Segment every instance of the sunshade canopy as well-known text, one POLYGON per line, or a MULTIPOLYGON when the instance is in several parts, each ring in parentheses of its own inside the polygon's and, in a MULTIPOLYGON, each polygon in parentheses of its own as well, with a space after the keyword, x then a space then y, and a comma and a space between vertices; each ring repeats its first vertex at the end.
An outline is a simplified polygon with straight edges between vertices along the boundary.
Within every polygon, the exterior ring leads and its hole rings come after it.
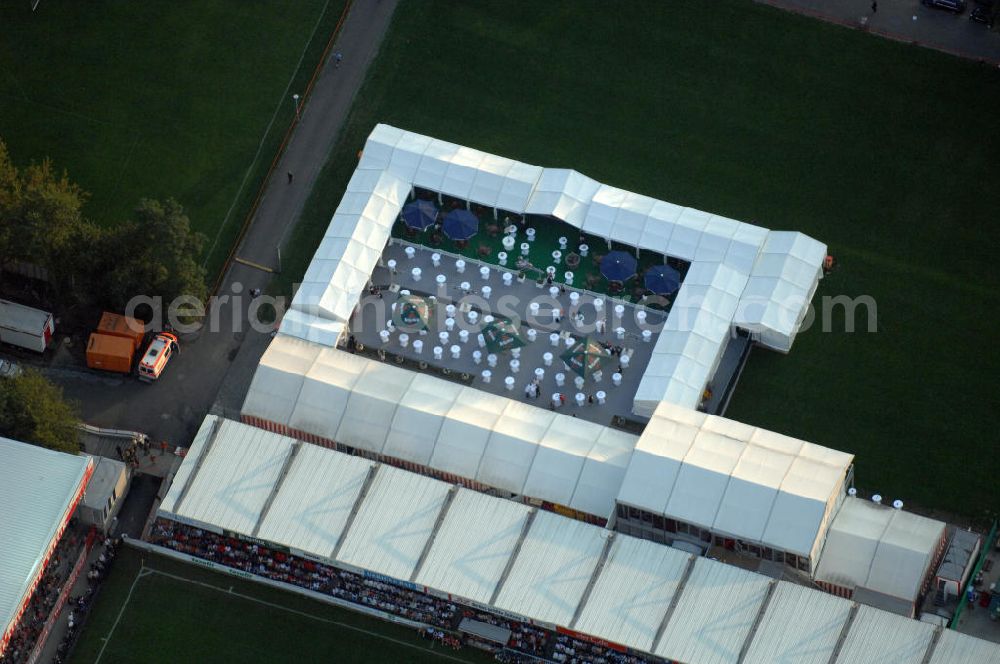
POLYGON ((416 230, 423 230, 432 225, 436 220, 438 211, 436 206, 431 201, 423 200, 418 200, 404 206, 402 212, 402 218, 407 227, 416 230))
POLYGON ((497 320, 488 324, 482 331, 486 344, 486 348, 492 353, 496 353, 505 352, 516 348, 525 346, 526 344, 519 331, 511 322, 504 320, 497 320))
POLYGON ((603 257, 600 264, 601 274, 610 281, 616 281, 623 282, 631 278, 636 274, 637 262, 634 256, 622 251, 611 251, 603 257))
POLYGON ((416 331, 433 328, 434 309, 426 298, 419 296, 408 295, 400 298, 397 304, 395 314, 398 320, 396 322, 403 327, 416 331))
POLYGON ((680 286, 680 273, 675 269, 667 265, 654 266, 647 270, 644 276, 644 284, 647 289, 657 294, 671 294, 677 291, 680 286))
POLYGON ((451 212, 446 216, 443 225, 443 231, 451 240, 466 240, 477 234, 479 222, 478 219, 470 210, 459 209, 451 212))
POLYGON ((586 337, 584 340, 574 346, 564 353, 560 357, 573 372, 586 379, 602 369, 605 364, 611 360, 611 354, 597 342, 586 337))

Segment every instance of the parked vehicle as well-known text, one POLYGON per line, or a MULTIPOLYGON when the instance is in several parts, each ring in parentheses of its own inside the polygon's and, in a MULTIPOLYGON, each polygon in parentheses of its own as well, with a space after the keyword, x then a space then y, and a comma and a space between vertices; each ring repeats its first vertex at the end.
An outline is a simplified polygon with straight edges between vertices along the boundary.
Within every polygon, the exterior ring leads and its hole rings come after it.
POLYGON ((127 374, 131 372, 135 348, 135 344, 131 338, 107 334, 93 333, 89 339, 86 354, 87 366, 91 368, 96 369, 127 374))
POLYGON ((145 328, 142 322, 126 316, 109 312, 104 312, 96 329, 96 334, 109 335, 129 339, 135 352, 141 347, 145 338, 145 328))
POLYGON ((23 372, 19 365, 18 365, 12 361, 0 358, 0 378, 13 378, 22 374, 23 372))
POLYGON ((0 299, 0 342, 6 343, 41 353, 45 351, 51 342, 54 334, 54 319, 51 313, 5 300, 0 299))
POLYGON ((149 382, 157 380, 162 373, 172 355, 179 351, 179 340, 174 334, 166 332, 156 334, 139 363, 138 372, 140 379, 149 382))
POLYGON ((928 7, 950 11, 956 14, 964 12, 966 5, 966 0, 922 0, 923 4, 928 7))
POLYGON ((994 21, 992 3, 988 5, 986 4, 978 3, 970 13, 969 19, 974 22, 984 24, 991 28, 993 27, 994 21))

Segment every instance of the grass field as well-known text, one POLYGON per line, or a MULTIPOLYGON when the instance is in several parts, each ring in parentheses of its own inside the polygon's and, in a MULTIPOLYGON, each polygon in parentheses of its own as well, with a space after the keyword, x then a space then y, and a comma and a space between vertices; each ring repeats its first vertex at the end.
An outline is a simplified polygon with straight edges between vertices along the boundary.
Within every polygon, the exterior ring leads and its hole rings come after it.
POLYGON ((707 13, 701 3, 564 3, 407 1, 401 3, 388 37, 285 255, 286 272, 275 288, 285 290, 301 276, 341 196, 365 137, 378 121, 541 165, 574 168, 612 185, 772 228, 800 230, 828 243, 841 267, 822 283, 819 295, 869 295, 878 301, 878 333, 803 333, 788 357, 760 351, 753 354, 728 416, 857 454, 857 483, 891 498, 980 518, 998 507, 999 458, 993 452, 1000 356, 990 347, 1000 304, 994 246, 999 215, 992 189, 1000 164, 1000 135, 991 130, 1000 101, 1000 73, 985 66, 739 0, 726 0, 707 13))
POLYGON ((293 3, 247 2, 240 0, 206 0, 194 3, 44 2, 32 14, 29 1, 0 3, 0 22, 4 27, 4 39, 0 41, 0 136, 6 141, 16 164, 49 157, 92 195, 84 213, 101 224, 114 224, 128 217, 141 197, 174 197, 185 206, 195 228, 209 237, 204 259, 212 279, 222 264, 294 112, 292 93, 303 91, 343 9, 344 0, 298 0, 293 3))
POLYGON ((330 605, 212 571, 124 547, 118 562, 100 593, 71 661, 75 664, 173 664, 180 662, 247 663, 313 662, 326 661, 341 663, 400 662, 427 664, 442 662, 488 662, 493 660, 480 651, 428 649, 431 643, 420 639, 415 631, 330 605))

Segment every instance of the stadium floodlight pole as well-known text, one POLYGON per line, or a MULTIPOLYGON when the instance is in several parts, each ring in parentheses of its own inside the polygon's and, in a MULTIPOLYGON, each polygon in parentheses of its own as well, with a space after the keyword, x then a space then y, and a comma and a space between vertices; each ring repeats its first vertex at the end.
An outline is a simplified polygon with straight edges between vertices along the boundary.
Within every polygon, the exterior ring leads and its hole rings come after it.
POLYGON ((299 118, 300 110, 299 101, 301 96, 297 93, 292 95, 295 110, 295 114, 297 119, 299 118))

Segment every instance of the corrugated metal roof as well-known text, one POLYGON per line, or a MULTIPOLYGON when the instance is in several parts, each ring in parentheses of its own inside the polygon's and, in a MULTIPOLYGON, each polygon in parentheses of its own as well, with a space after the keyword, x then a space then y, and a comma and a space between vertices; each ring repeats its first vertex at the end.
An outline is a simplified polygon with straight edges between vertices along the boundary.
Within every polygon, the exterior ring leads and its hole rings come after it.
POLYGON ((382 465, 378 470, 338 554, 338 560, 401 580, 408 580, 412 574, 442 508, 451 485, 426 477, 388 466, 382 465))
POLYGON ((620 644, 626 644, 650 652, 655 637, 692 555, 655 543, 618 534, 586 604, 573 628, 620 644))
POLYGON ((827 664, 834 651, 850 612, 852 605, 850 601, 783 581, 779 581, 755 633, 742 664, 827 664))
POLYGON ((41 569, 42 559, 59 529, 65 514, 87 474, 92 461, 89 457, 71 455, 0 437, 0 518, 0 530, 3 550, 0 556, 0 636, 12 620, 28 588, 41 569))
POLYGON ((980 639, 948 629, 943 629, 928 664, 983 664, 1000 662, 1000 644, 980 639))
POLYGON ((447 588, 450 593, 485 604, 489 602, 520 536, 530 511, 529 507, 515 502, 503 500, 461 488, 454 499, 430 549, 416 580, 418 584, 436 588, 447 588))
MULTIPOLYGON (((197 472, 192 474, 185 494, 179 504, 172 502, 174 513, 183 518, 217 526, 227 530, 249 534, 253 532, 265 504, 295 443, 294 439, 274 434, 229 420, 221 420, 208 455, 202 454, 197 472)), ((203 426, 211 426, 207 419, 203 426)), ((161 512, 170 511, 161 506, 161 512)))
POLYGON ((699 557, 682 591, 680 599, 657 647, 655 654, 675 660, 700 664, 736 664, 744 643, 749 635, 766 595, 770 582, 768 578, 728 565, 699 557))
POLYGON ((572 619, 599 559, 609 533, 601 528, 546 512, 539 512, 535 518, 495 604, 499 608, 558 625, 568 626, 572 619))
POLYGON ((374 463, 364 458, 331 453, 323 448, 310 445, 302 445, 293 461, 258 530, 257 537, 289 546, 314 555, 329 557, 333 552, 374 463))
POLYGON ((183 462, 174 475, 167 494, 162 500, 158 509, 158 514, 170 514, 174 513, 177 502, 181 497, 190 481, 191 477, 198 465, 214 432, 222 423, 223 419, 213 415, 207 415, 203 421, 191 444, 186 451, 183 462))
POLYGON ((921 664, 929 646, 935 629, 933 625, 921 622, 859 604, 857 615, 850 628, 836 662, 842 664, 921 664))

